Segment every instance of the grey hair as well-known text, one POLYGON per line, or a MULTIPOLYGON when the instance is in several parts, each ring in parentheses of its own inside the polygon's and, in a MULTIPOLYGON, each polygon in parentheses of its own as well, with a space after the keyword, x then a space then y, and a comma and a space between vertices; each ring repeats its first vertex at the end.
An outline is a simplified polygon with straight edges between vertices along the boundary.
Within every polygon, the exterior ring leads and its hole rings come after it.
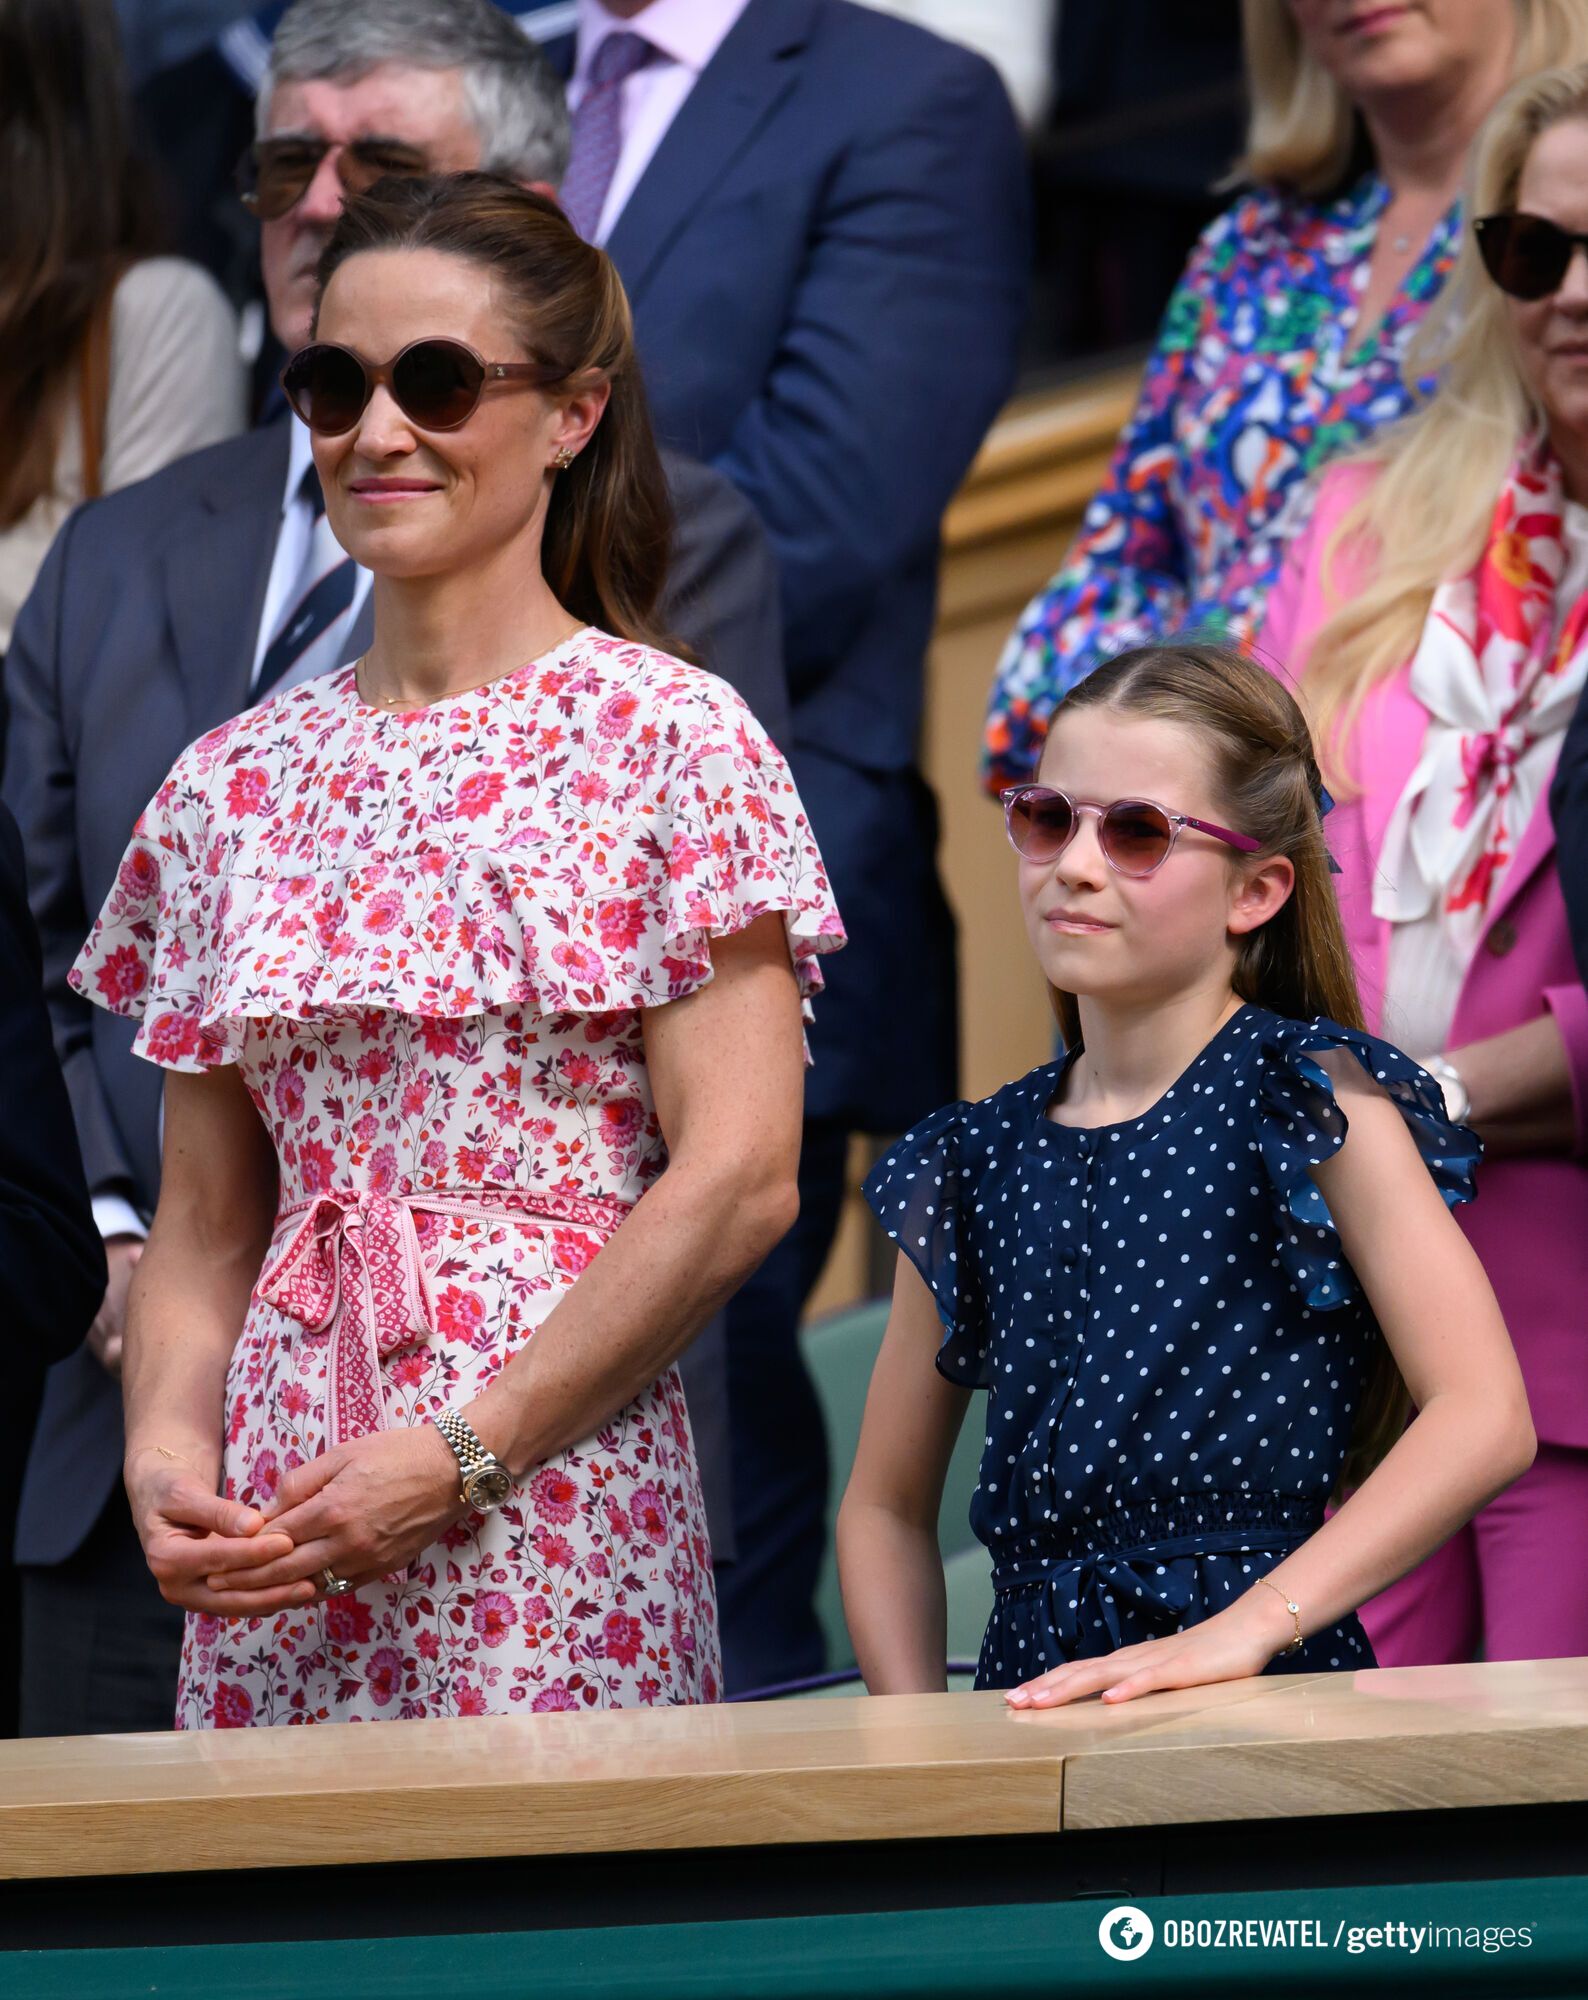
POLYGON ((561 184, 571 145, 563 85, 540 49, 509 16, 489 0, 295 0, 277 26, 267 69, 256 102, 256 132, 263 134, 273 93, 283 81, 354 80, 383 64, 460 72, 465 103, 481 143, 481 169, 521 180, 561 184))

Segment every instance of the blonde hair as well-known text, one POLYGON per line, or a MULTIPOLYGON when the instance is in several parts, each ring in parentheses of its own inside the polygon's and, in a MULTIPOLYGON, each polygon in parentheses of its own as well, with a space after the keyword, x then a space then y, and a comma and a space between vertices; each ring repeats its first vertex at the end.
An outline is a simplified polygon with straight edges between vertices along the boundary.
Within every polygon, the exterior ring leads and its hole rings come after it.
MULTIPOLYGON (((1439 583, 1467 572, 1482 554, 1498 496, 1519 450, 1543 418, 1522 377, 1505 296, 1486 276, 1471 227, 1467 229, 1438 315, 1425 321, 1408 353, 1407 376, 1439 373, 1439 393, 1356 455, 1378 467, 1378 476, 1340 523, 1321 554, 1326 589, 1340 551, 1350 545, 1369 572, 1316 634, 1303 687, 1334 785, 1352 785, 1341 754, 1367 693, 1413 656, 1439 583)), ((1490 115, 1475 144, 1466 211, 1472 218, 1512 208, 1529 153, 1541 134, 1559 123, 1588 116, 1588 63, 1531 78, 1513 88, 1490 115)))
MULTIPOLYGON (((1278 184, 1305 195, 1328 194, 1344 181, 1362 136, 1359 118, 1349 98, 1306 47, 1289 6, 1281 0, 1242 0, 1244 53, 1250 107, 1245 154, 1234 170, 1232 180, 1278 184)), ((1588 60, 1588 0, 1512 0, 1516 20, 1511 79, 1588 60)))
MULTIPOLYGON (((1067 694, 1054 716, 1052 740, 1066 713, 1091 708, 1168 721, 1195 732, 1208 750, 1222 819, 1261 843, 1261 857, 1286 856, 1294 868, 1294 890, 1273 918, 1239 940, 1231 987, 1239 997, 1296 1020, 1323 1015, 1344 1027, 1361 1030, 1364 1016, 1329 867, 1321 821, 1322 781, 1306 719, 1292 694, 1275 676, 1228 646, 1172 640, 1137 648, 1100 665, 1067 694)), ((1373 1352, 1366 1389, 1354 1423, 1336 1493, 1342 1494, 1361 1482, 1398 1439, 1411 1404, 1391 1351, 1380 1335, 1373 1352)), ((1080 1039, 1077 996, 1050 986, 1052 1005, 1067 1047, 1080 1039)))

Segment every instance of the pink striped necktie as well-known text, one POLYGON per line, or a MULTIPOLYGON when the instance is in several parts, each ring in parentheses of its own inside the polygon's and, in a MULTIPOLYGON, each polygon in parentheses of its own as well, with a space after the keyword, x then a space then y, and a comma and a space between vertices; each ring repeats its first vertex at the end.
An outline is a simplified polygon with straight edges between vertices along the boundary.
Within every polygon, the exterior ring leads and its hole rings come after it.
POLYGON ((655 56, 654 46, 637 33, 622 31, 608 34, 595 53, 586 90, 573 117, 570 160, 560 191, 560 201, 571 222, 587 241, 593 241, 621 151, 623 135, 622 96, 624 82, 655 56))

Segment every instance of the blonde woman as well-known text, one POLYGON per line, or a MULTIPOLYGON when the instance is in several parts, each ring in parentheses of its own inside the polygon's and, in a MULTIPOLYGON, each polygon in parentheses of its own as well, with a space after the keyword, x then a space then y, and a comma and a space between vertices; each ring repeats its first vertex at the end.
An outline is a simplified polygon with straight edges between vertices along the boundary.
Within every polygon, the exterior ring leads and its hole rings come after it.
POLYGON ((1337 0, 1245 0, 1244 24, 1252 108, 1248 151, 1237 172, 1251 187, 1204 234, 1170 303, 1135 413, 1063 569, 1024 614, 997 669, 985 734, 985 774, 992 790, 1031 777, 1054 705, 1102 658, 1183 628, 1248 637, 1301 516, 1298 501, 1316 467, 1407 410, 1414 391, 1402 374, 1409 341, 1445 281, 1459 241, 1458 194, 1471 139, 1512 78, 1588 58, 1588 0, 1428 0, 1371 10, 1337 0))
POLYGON ((1332 468, 1271 599, 1259 649, 1298 675, 1341 807, 1330 823, 1344 923, 1370 1025, 1408 1049, 1441 1079, 1453 1117, 1471 1122, 1487 1146, 1482 1200, 1460 1218, 1493 1284, 1518 1353, 1540 1442, 1532 1470, 1421 1566, 1362 1610, 1380 1664, 1588 1654, 1588 1372, 1582 1301, 1588 1289, 1588 1001, 1574 965, 1547 795, 1564 733, 1588 674, 1588 195, 1588 64, 1524 82, 1499 107, 1476 143, 1468 229, 1451 283, 1448 341, 1421 349, 1442 374, 1441 392, 1365 460, 1332 468))

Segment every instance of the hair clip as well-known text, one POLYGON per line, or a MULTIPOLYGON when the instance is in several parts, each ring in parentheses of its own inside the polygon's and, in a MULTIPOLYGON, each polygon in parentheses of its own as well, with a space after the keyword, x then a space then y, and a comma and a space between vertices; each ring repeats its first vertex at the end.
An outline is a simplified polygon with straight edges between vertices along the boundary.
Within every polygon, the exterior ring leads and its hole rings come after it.
POLYGON ((1318 800, 1318 807, 1320 818, 1327 816, 1334 809, 1335 800, 1326 787, 1320 784, 1318 800))

